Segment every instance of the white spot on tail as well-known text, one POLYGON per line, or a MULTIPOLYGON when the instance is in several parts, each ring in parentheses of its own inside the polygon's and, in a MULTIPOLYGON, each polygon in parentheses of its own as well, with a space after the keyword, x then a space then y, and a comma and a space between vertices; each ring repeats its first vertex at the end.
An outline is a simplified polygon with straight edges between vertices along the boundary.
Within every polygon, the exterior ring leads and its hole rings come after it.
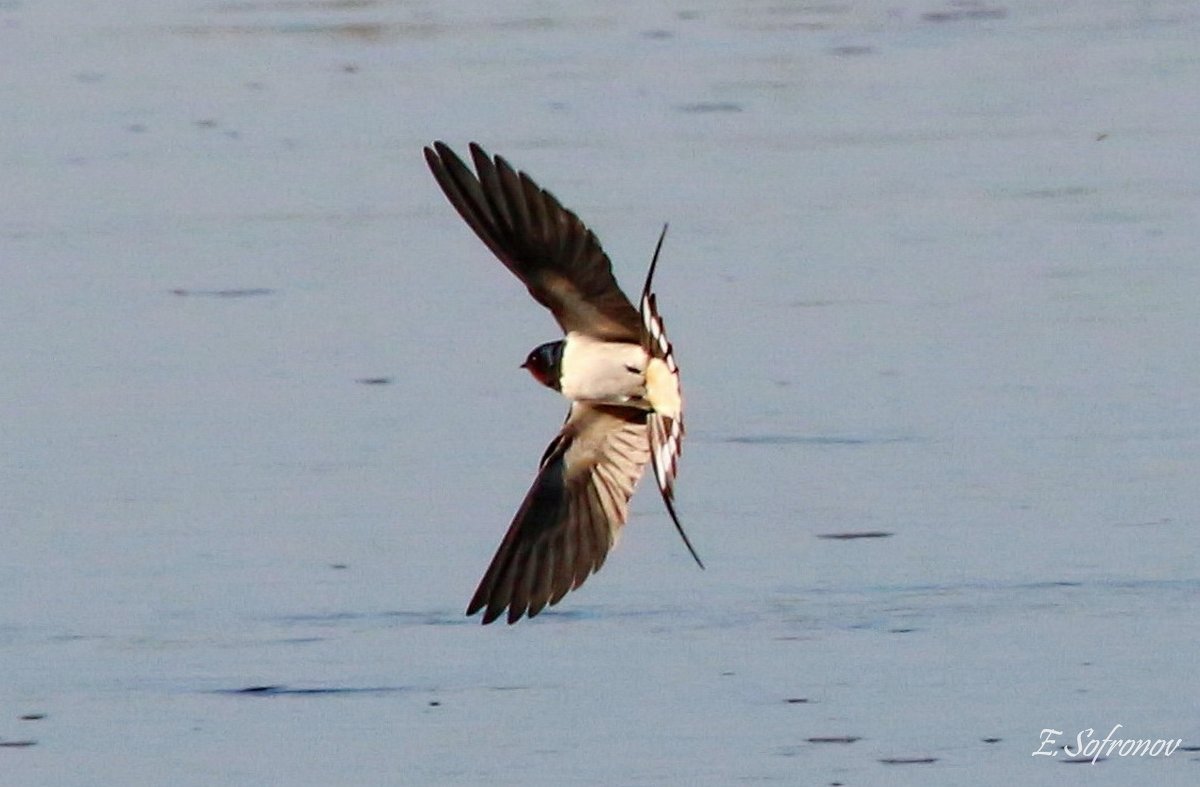
POLYGON ((681 421, 666 418, 656 413, 651 416, 651 431, 650 440, 654 456, 654 467, 657 484, 668 499, 673 497, 673 483, 677 472, 683 429, 681 421))

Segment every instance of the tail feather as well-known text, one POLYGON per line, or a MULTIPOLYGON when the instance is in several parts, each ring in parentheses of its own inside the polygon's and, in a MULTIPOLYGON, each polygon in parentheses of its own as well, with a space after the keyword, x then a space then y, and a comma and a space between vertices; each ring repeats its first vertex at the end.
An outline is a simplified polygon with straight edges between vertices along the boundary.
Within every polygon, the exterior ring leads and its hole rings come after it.
POLYGON ((684 434, 683 407, 679 370, 662 319, 657 310, 656 298, 651 289, 654 273, 667 229, 665 224, 653 256, 642 293, 639 309, 643 324, 642 344, 651 360, 647 368, 647 399, 654 409, 648 419, 651 460, 656 482, 665 505, 677 530, 696 563, 703 569, 703 564, 685 533, 674 508, 674 485, 684 434))

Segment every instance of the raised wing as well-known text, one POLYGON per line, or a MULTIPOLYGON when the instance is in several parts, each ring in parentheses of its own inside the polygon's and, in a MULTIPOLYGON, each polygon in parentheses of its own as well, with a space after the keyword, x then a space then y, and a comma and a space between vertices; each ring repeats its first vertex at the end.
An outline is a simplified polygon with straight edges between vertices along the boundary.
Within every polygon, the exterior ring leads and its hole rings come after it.
POLYGON ((507 609, 507 620, 511 625, 524 615, 535 616, 547 605, 554 605, 601 567, 627 517, 628 503, 649 459, 645 410, 574 403, 562 431, 548 449, 537 476, 466 610, 469 616, 484 608, 483 624, 493 622, 507 609))
POLYGON ((564 208, 553 195, 538 186, 527 174, 517 172, 500 156, 491 157, 478 145, 471 142, 470 149, 476 174, 444 143, 437 142, 423 150, 429 167, 451 204, 495 255, 524 283, 533 297, 551 311, 564 332, 575 331, 609 341, 637 342, 641 331, 638 314, 613 277, 611 263, 595 236, 574 213, 564 208))

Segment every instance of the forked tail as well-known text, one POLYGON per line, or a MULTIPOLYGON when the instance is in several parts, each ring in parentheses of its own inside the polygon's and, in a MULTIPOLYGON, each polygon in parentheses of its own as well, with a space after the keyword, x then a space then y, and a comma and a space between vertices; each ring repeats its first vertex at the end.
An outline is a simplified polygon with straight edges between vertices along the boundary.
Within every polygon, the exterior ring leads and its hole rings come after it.
POLYGON ((641 296, 639 309, 643 324, 642 333, 642 344, 650 359, 646 371, 647 400, 653 408, 647 419, 652 469, 664 503, 678 532, 696 562, 703 570, 704 566, 680 523, 673 504, 674 484, 685 431, 684 426, 680 374, 661 317, 658 313, 655 296, 651 291, 653 277, 667 230, 664 225, 652 259, 641 296))

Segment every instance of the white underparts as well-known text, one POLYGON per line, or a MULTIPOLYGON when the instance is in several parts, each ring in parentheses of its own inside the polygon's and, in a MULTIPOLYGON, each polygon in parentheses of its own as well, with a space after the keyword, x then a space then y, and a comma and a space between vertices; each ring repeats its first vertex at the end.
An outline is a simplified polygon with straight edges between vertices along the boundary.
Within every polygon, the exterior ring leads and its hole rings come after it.
POLYGON ((653 410, 669 418, 679 419, 682 408, 680 382, 672 361, 649 357, 640 345, 623 342, 608 342, 574 332, 567 335, 562 355, 560 385, 562 394, 570 400, 633 406, 653 410))
POLYGON ((561 393, 570 400, 636 406, 646 400, 645 376, 648 358, 644 350, 637 344, 622 342, 608 342, 575 332, 567 333, 562 357, 560 375, 561 393))

